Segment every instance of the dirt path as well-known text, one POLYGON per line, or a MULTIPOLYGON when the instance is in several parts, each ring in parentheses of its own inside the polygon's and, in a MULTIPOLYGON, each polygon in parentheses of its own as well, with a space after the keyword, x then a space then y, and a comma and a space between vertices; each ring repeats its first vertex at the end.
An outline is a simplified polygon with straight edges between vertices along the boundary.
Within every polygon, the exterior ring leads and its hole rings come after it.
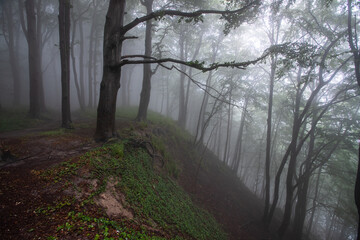
POLYGON ((91 134, 83 129, 76 130, 70 134, 65 133, 55 136, 48 134, 41 134, 47 131, 57 131, 57 123, 50 123, 37 128, 28 129, 23 131, 16 131, 3 134, 0 134, 0 148, 4 152, 0 164, 0 239, 31 239, 31 233, 36 227, 37 235, 42 235, 41 230, 45 236, 49 228, 57 222, 44 222, 42 218, 33 210, 52 204, 56 199, 61 197, 61 193, 60 189, 47 189, 45 183, 40 181, 38 177, 39 170, 48 168, 65 160, 78 156, 92 148, 98 145, 92 141, 91 134))

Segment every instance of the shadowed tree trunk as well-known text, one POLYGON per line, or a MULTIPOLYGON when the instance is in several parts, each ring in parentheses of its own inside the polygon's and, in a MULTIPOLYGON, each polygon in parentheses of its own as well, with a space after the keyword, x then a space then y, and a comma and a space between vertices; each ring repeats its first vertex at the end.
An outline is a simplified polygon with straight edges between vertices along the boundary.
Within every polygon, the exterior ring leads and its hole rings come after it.
POLYGON ((277 61, 276 63, 276 57, 272 56, 271 57, 271 69, 270 76, 269 97, 268 105, 267 126, 266 144, 265 167, 265 202, 264 209, 263 222, 266 222, 266 220, 268 216, 270 205, 270 174, 271 152, 271 142, 272 122, 272 118, 273 96, 274 88, 275 74, 277 61))
MULTIPOLYGON (((136 119, 138 121, 143 121, 147 119, 147 112, 150 100, 151 88, 151 78, 154 73, 152 72, 151 68, 151 64, 144 64, 143 67, 143 77, 142 88, 140 96, 140 102, 136 119)), ((151 57, 152 53, 152 21, 151 19, 147 21, 146 22, 145 45, 145 56, 151 57)), ((142 0, 141 3, 145 6, 147 11, 147 15, 149 15, 152 11, 153 0, 142 0)))
MULTIPOLYGON (((202 102, 200 110, 196 129, 196 134, 194 140, 195 144, 198 139, 198 135, 203 136, 202 130, 204 129, 206 110, 208 105, 209 95, 212 77, 214 72, 210 71, 207 78, 206 83, 205 91, 204 93, 202 102)), ((211 60, 213 62, 215 62, 219 47, 220 44, 222 39, 218 39, 218 40, 212 47, 212 52, 213 52, 211 60)), ((202 139, 198 141, 203 141, 203 139, 202 139)), ((199 48, 197 49, 200 49, 200 45, 199 48)))
POLYGON ((20 80, 19 60, 18 51, 18 47, 19 47, 16 43, 16 39, 14 31, 18 28, 14 24, 14 20, 13 1, 3 1, 3 13, 4 19, 1 19, 7 24, 3 28, 3 34, 4 38, 9 50, 9 61, 11 69, 13 80, 13 104, 16 106, 20 104, 21 85, 20 80))
POLYGON ((312 162, 311 161, 313 157, 314 152, 315 140, 315 131, 317 114, 315 110, 312 122, 312 126, 310 136, 309 147, 307 157, 305 164, 305 169, 303 175, 303 181, 298 184, 297 202, 296 203, 294 221, 294 225, 293 232, 296 240, 301 240, 303 235, 303 228, 306 215, 307 200, 307 196, 308 188, 310 182, 312 162))
POLYGON ((77 70, 76 65, 76 60, 74 51, 75 45, 75 44, 76 25, 77 25, 75 18, 72 23, 72 30, 71 45, 70 52, 72 64, 73 73, 74 81, 76 89, 78 100, 80 107, 81 110, 85 110, 85 106, 84 99, 79 82, 77 70))
MULTIPOLYGON (((179 124, 181 128, 185 129, 186 125, 186 117, 185 96, 185 88, 184 90, 185 84, 185 76, 186 68, 184 65, 180 65, 181 74, 180 72, 179 92, 179 105, 178 120, 178 124, 179 124)), ((185 44, 185 36, 183 32, 180 33, 179 42, 180 60, 185 61, 187 61, 187 56, 185 44)))
POLYGON ((41 63, 42 59, 41 54, 41 28, 40 9, 41 1, 37 2, 37 7, 36 5, 37 12, 35 12, 35 0, 25 0, 25 10, 27 23, 25 27, 25 21, 23 15, 23 2, 19 0, 19 11, 21 15, 21 24, 28 43, 28 51, 29 69, 30 91, 30 108, 29 113, 31 117, 36 118, 40 117, 40 112, 45 109, 44 97, 44 93, 42 81, 42 74, 41 63))
POLYGON ((96 107, 97 93, 97 84, 98 86, 97 77, 97 70, 98 72, 97 65, 98 58, 97 55, 97 50, 99 46, 99 39, 97 35, 98 31, 96 29, 95 34, 95 41, 94 48, 93 65, 93 100, 92 106, 96 107))
POLYGON ((122 31, 124 17, 124 13, 126 1, 124 0, 111 0, 106 17, 104 32, 103 53, 103 75, 100 87, 100 96, 97 111, 97 125, 95 135, 95 140, 104 140, 116 136, 115 125, 115 117, 117 93, 120 86, 121 67, 111 67, 116 63, 120 61, 122 45, 124 40, 122 31))
POLYGON ((71 128, 71 123, 70 100, 70 4, 69 0, 59 0, 59 30, 60 46, 61 68, 61 75, 62 97, 62 128, 71 128))
POLYGON ((233 159, 232 169, 235 174, 236 175, 239 169, 241 160, 242 158, 241 154, 242 152, 242 146, 244 129, 245 125, 246 115, 250 95, 247 95, 245 99, 245 101, 242 112, 237 140, 236 147, 234 154, 233 159))
POLYGON ((311 215, 309 221, 309 225, 307 229, 306 236, 308 239, 309 237, 311 232, 314 219, 316 207, 317 207, 318 196, 320 188, 319 189, 320 183, 320 179, 322 167, 320 167, 317 174, 316 181, 315 190, 315 194, 312 201, 312 210, 311 215))
MULTIPOLYGON (((352 0, 348 0, 347 2, 348 14, 348 39, 349 45, 353 55, 353 59, 355 68, 355 74, 358 85, 360 88, 360 54, 359 49, 357 44, 357 40, 358 38, 356 28, 354 32, 353 30, 352 19, 352 0)), ((356 178, 356 182, 354 192, 355 202, 357 207, 359 219, 360 219, 360 142, 359 145, 359 159, 357 173, 356 178)), ((357 240, 360 240, 360 224, 358 221, 357 240)), ((356 27, 356 22, 355 24, 355 29, 356 27)))
POLYGON ((84 36, 83 23, 84 21, 80 18, 78 22, 79 30, 80 43, 79 45, 80 49, 79 60, 79 74, 80 90, 82 98, 82 102, 84 103, 84 109, 85 107, 85 82, 84 78, 85 74, 84 69, 84 36))
MULTIPOLYGON (((93 74, 94 63, 93 65, 94 57, 94 42, 95 36, 94 38, 95 32, 95 22, 93 21, 91 25, 89 39, 89 48, 88 67, 88 108, 90 108, 90 109, 94 107, 93 100, 93 93, 94 77, 96 77, 93 74)), ((94 7, 93 20, 95 17, 96 10, 96 6, 94 3, 94 7)))
MULTIPOLYGON (((27 26, 25 26, 24 20, 25 19, 21 18, 22 25, 28 44, 29 71, 30 87, 30 116, 36 118, 40 116, 40 112, 45 109, 44 97, 44 93, 42 81, 41 58, 41 38, 41 25, 40 12, 36 12, 35 11, 35 0, 25 0, 25 10, 26 14, 27 26)), ((20 1, 20 15, 23 12, 21 0, 20 1)), ((38 6, 42 3, 38 1, 37 10, 41 10, 38 6)))

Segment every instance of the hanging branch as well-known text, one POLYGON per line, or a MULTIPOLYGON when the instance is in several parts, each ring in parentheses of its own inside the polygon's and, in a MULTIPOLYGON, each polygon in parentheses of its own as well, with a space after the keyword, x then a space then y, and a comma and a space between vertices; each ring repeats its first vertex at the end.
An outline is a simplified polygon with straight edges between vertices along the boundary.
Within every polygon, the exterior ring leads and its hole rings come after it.
POLYGON ((180 64, 197 69, 198 70, 205 72, 217 69, 220 67, 227 67, 236 68, 244 70, 250 65, 255 64, 266 58, 272 52, 270 47, 268 50, 266 50, 262 56, 254 60, 242 62, 237 62, 233 61, 231 62, 217 63, 213 63, 205 67, 205 62, 193 61, 183 61, 178 59, 170 58, 156 59, 158 58, 141 55, 128 55, 120 57, 122 60, 118 63, 114 64, 110 67, 115 68, 130 64, 160 64, 170 62, 180 64), (132 58, 144 58, 141 60, 128 60, 132 58))

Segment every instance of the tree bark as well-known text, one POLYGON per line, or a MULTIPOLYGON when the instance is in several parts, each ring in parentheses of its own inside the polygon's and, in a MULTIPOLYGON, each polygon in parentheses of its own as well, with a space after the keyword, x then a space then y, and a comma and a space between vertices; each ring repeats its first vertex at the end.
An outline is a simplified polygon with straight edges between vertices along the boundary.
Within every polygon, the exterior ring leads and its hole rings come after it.
POLYGON ((61 68, 61 75, 62 97, 62 128, 71 128, 71 122, 70 99, 70 4, 69 0, 59 0, 59 30, 60 46, 61 68))
MULTIPOLYGON (((178 120, 178 124, 179 124, 181 128, 185 129, 186 125, 186 116, 185 97, 185 88, 184 90, 185 84, 185 76, 186 68, 183 64, 180 67, 181 72, 180 73, 179 92, 179 105, 178 120)), ((179 42, 180 60, 183 61, 187 61, 187 57, 185 51, 185 37, 184 32, 180 33, 179 42)))
POLYGON ((71 41, 71 46, 70 51, 73 73, 74 81, 76 89, 77 95, 78 100, 80 107, 81 110, 85 110, 85 106, 84 99, 79 82, 76 64, 76 60, 74 48, 75 48, 75 40, 76 30, 77 20, 75 19, 74 18, 71 25, 72 31, 71 36, 72 34, 71 41))
POLYGON ((92 102, 93 107, 96 107, 97 93, 97 69, 97 58, 98 60, 97 54, 97 50, 99 46, 99 38, 97 36, 97 30, 95 30, 95 38, 93 62, 93 88, 92 86, 93 92, 93 104, 92 102))
POLYGON ((100 93, 97 111, 97 123, 95 135, 95 139, 101 141, 116 136, 115 123, 116 102, 118 89, 120 88, 121 67, 113 67, 114 64, 120 61, 121 56, 122 44, 124 40, 124 31, 122 31, 126 1, 124 0, 111 0, 109 4, 104 31, 103 60, 103 75, 100 87, 100 93))
POLYGON ((303 178, 302 182, 298 186, 298 193, 296 205, 295 209, 294 222, 293 234, 296 240, 301 240, 303 235, 303 230, 305 218, 306 217, 307 197, 308 189, 310 181, 311 173, 312 162, 311 161, 313 157, 313 153, 315 144, 315 127, 316 123, 315 119, 316 117, 316 112, 312 121, 312 125, 313 125, 311 130, 308 154, 305 165, 305 169, 303 174, 303 178))
MULTIPOLYGON (((358 47, 357 49, 357 44, 354 43, 354 39, 357 39, 356 31, 355 30, 355 35, 354 37, 352 22, 352 0, 348 0, 347 2, 348 14, 348 41, 354 58, 355 74, 358 85, 360 88, 360 55, 358 47)), ((360 220, 360 144, 359 146, 359 159, 357 173, 356 178, 356 182, 354 192, 355 202, 357 207, 358 213, 358 217, 360 220)), ((358 225, 357 240, 360 240, 360 222, 359 220, 358 225)))
POLYGON ((232 105, 231 107, 232 95, 232 89, 233 89, 231 85, 230 84, 229 95, 229 101, 227 115, 227 129, 226 134, 225 145, 222 159, 225 166, 227 164, 228 154, 228 147, 230 139, 231 121, 231 113, 232 105))
POLYGON ((250 96, 251 95, 247 95, 245 98, 245 102, 243 107, 242 114, 240 122, 239 130, 237 140, 235 152, 234 153, 232 170, 236 175, 239 169, 242 156, 241 157, 242 150, 242 143, 246 117, 246 113, 250 96))
MULTIPOLYGON (((355 191, 354 195, 355 197, 355 201, 357 208, 358 212, 358 216, 360 216, 360 144, 359 142, 358 153, 358 165, 356 178, 355 191)), ((358 223, 358 229, 357 240, 360 240, 360 223, 358 223)))
POLYGON ((263 218, 263 222, 266 222, 267 216, 269 212, 270 202, 270 174, 271 152, 271 143, 272 121, 272 113, 273 101, 274 83, 275 79, 276 63, 276 58, 273 56, 271 56, 271 67, 270 78, 269 95, 268 106, 267 125, 266 146, 265 167, 265 201, 263 218))
MULTIPOLYGON (((151 69, 151 64, 143 64, 143 77, 142 88, 140 96, 140 102, 136 119, 138 121, 145 121, 147 118, 147 113, 150 100, 151 90, 151 80, 153 73, 151 69)), ((152 20, 150 19, 146 21, 145 46, 145 56, 151 57, 152 53, 152 20)), ((147 15, 148 15, 153 12, 152 11, 153 0, 145 0, 140 2, 145 6, 147 11, 147 15)))
MULTIPOLYGON (((298 86, 296 94, 293 123, 292 132, 292 139, 290 145, 290 157, 287 174, 286 181, 286 197, 285 208, 282 222, 277 232, 280 238, 282 238, 290 223, 291 214, 293 199, 294 186, 293 185, 293 178, 296 170, 297 152, 297 144, 301 126, 300 108, 301 94, 302 92, 298 86)), ((301 75, 302 69, 300 68, 298 72, 297 81, 299 84, 301 80, 301 75)))
MULTIPOLYGON (((88 108, 90 108, 90 109, 94 107, 93 100, 93 84, 94 86, 93 80, 94 82, 93 70, 94 64, 93 66, 94 50, 94 40, 95 26, 95 22, 92 22, 90 30, 89 41, 89 48, 88 67, 88 108)), ((96 10, 95 6, 94 9, 93 18, 94 20, 96 10)))
MULTIPOLYGON (((37 37, 39 37, 39 31, 41 31, 37 17, 41 13, 35 14, 35 0, 26 0, 25 4, 25 8, 27 21, 27 26, 23 25, 23 29, 28 43, 28 52, 29 68, 30 90, 30 108, 29 113, 31 117, 36 118, 40 117, 40 113, 43 109, 44 105, 44 99, 42 85, 41 54, 41 46, 40 48, 41 40, 37 37)), ((20 12, 22 12, 22 3, 20 3, 20 12)))
POLYGON ((21 85, 20 77, 19 62, 18 53, 17 48, 20 47, 16 45, 16 40, 14 31, 16 28, 13 17, 15 13, 13 11, 13 5, 12 1, 4 1, 3 9, 3 13, 5 16, 4 20, 6 23, 7 29, 3 29, 3 35, 8 46, 9 52, 9 59, 13 80, 13 105, 16 106, 20 105, 21 85), (7 36, 6 34, 7 31, 7 36))
POLYGON ((79 60, 79 73, 80 91, 82 99, 83 104, 84 102, 84 109, 85 107, 85 101, 86 103, 85 96, 85 82, 84 78, 85 74, 84 67, 84 35, 83 24, 83 20, 80 18, 78 22, 79 28, 80 43, 79 45, 80 49, 79 60))
POLYGON ((315 194, 312 203, 312 210, 311 215, 309 221, 309 225, 306 233, 306 237, 309 239, 312 228, 314 218, 317 205, 316 203, 317 201, 320 188, 319 189, 320 183, 321 170, 322 168, 320 167, 317 174, 315 189, 315 194))

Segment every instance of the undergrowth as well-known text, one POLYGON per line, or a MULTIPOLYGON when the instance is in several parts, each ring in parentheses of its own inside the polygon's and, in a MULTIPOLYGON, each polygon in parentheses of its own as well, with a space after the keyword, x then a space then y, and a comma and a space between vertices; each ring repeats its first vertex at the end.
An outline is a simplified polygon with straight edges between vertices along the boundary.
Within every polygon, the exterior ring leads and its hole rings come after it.
MULTIPOLYGON (((163 239, 163 232, 167 239, 227 239, 226 235, 212 215, 195 205, 185 191, 175 183, 172 177, 177 177, 179 173, 177 165, 171 158, 167 148, 170 142, 174 144, 185 141, 189 137, 187 133, 176 126, 172 120, 164 118, 157 114, 150 113, 148 122, 135 123, 122 133, 122 141, 118 140, 87 152, 79 158, 62 163, 57 167, 41 175, 56 184, 60 182, 64 184, 64 188, 71 187, 77 188, 71 181, 72 176, 97 180, 97 186, 86 199, 81 199, 80 208, 69 210, 67 219, 58 227, 56 235, 50 237, 56 238, 60 233, 65 234, 72 232, 78 234, 95 226, 97 232, 93 239, 163 239), (94 206, 94 199, 105 190, 109 181, 116 181, 115 189, 125 195, 125 206, 132 209, 134 216, 133 224, 138 227, 129 226, 120 221, 114 221, 104 217, 99 217, 86 212, 87 206, 94 206), (158 170, 159 166, 155 166, 155 155, 150 153, 144 142, 149 142, 156 155, 162 155, 164 165, 158 170), (154 229, 162 233, 150 233, 145 229, 154 229), (81 176, 80 171, 88 169, 86 176, 81 176), (148 226, 143 230, 141 226, 148 226)), ((39 209, 45 212, 58 210, 63 207, 70 207, 66 204, 57 204, 39 209)), ((128 113, 122 112, 128 119, 135 109, 130 109, 128 113)), ((57 131, 52 134, 62 134, 57 131)))
POLYGON ((29 115, 27 110, 20 108, 18 109, 1 109, 0 112, 0 132, 4 132, 17 130, 29 128, 37 126, 43 123, 44 123, 44 119, 39 119, 31 118, 29 115))
POLYGON ((153 171, 152 160, 148 153, 143 148, 135 148, 129 143, 124 142, 111 145, 103 149, 109 154, 105 154, 100 151, 89 153, 92 167, 97 179, 107 180, 111 176, 120 177, 121 180, 118 185, 119 190, 126 195, 126 200, 134 210, 137 217, 142 221, 154 228, 160 228, 175 235, 179 232, 196 239, 226 239, 225 235, 215 220, 210 214, 194 205, 186 193, 170 179, 153 171))
MULTIPOLYGON (((134 146, 133 142, 129 140, 125 141, 109 144, 86 153, 76 162, 65 162, 56 168, 43 174, 47 179, 53 179, 54 182, 66 182, 71 176, 78 175, 78 172, 84 167, 89 168, 89 178, 98 180, 98 186, 87 200, 83 200, 82 206, 93 203, 92 199, 105 190, 108 181, 115 179, 120 179, 115 187, 119 191, 125 195, 127 204, 133 210, 136 222, 154 229, 160 229, 173 239, 226 239, 226 235, 212 216, 207 212, 194 205, 188 195, 170 178, 168 174, 160 173, 154 170, 153 160, 146 150, 138 146, 134 146)), ((111 236, 117 236, 117 239, 162 239, 150 235, 146 235, 146 231, 138 231, 128 232, 131 230, 118 230, 121 223, 108 220, 103 220, 100 228, 101 232, 98 239, 111 239, 106 237, 110 230, 112 231, 111 236), (131 234, 126 236, 119 235, 120 233, 125 234, 131 234)), ((72 221, 68 221, 59 227, 59 231, 80 231, 79 224, 74 222, 74 217, 80 221, 84 221, 85 217, 85 213, 80 211, 76 213, 70 213, 72 221), (78 227, 70 227, 74 225, 78 227)), ((95 223, 94 217, 88 216, 88 225, 80 224, 83 229, 95 223)), ((159 138, 156 145, 160 152, 165 154, 165 150, 159 138)), ((56 209, 58 207, 54 206, 52 207, 47 207, 41 210, 56 209)))

